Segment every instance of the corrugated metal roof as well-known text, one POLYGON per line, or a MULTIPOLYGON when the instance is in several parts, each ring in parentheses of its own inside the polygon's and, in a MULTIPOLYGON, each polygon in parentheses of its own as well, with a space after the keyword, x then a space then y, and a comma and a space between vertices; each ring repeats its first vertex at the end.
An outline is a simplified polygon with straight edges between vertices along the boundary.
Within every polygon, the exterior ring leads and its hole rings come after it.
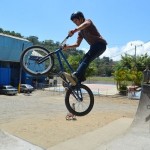
POLYGON ((20 60, 20 56, 22 52, 22 50, 27 48, 28 47, 34 45, 31 42, 26 39, 22 38, 20 38, 8 35, 2 34, 0 34, 0 61, 10 61, 19 62, 20 60))
POLYGON ((30 41, 24 38, 16 37, 14 36, 1 33, 0 32, 0 36, 4 36, 16 39, 26 41, 30 42, 30 41))

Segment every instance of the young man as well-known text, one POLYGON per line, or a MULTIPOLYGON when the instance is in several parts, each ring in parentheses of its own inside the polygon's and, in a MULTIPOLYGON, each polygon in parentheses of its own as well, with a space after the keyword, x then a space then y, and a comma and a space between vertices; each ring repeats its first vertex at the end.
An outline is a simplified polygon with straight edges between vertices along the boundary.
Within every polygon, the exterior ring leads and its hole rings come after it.
POLYGON ((97 29, 93 23, 90 19, 85 19, 85 18, 82 12, 79 11, 72 14, 70 19, 78 26, 73 30, 69 31, 69 33, 68 33, 70 37, 74 35, 74 33, 78 32, 78 35, 77 40, 75 44, 69 45, 64 46, 63 50, 66 50, 71 48, 75 48, 79 46, 83 39, 85 39, 90 46, 90 48, 89 50, 84 56, 80 62, 80 63, 76 71, 72 75, 73 79, 77 82, 77 81, 82 82, 86 80, 85 75, 86 70, 89 65, 93 60, 101 55, 106 49, 107 42, 106 41, 100 34, 97 29))

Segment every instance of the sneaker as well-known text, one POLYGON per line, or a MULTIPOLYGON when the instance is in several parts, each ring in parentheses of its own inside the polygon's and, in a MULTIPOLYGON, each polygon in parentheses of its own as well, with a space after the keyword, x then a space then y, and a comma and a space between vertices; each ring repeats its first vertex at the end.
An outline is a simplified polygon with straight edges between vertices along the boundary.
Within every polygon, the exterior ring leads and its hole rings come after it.
POLYGON ((76 82, 79 82, 77 81, 82 82, 86 81, 86 77, 84 76, 82 76, 82 77, 78 79, 76 75, 76 73, 75 71, 72 75, 72 76, 76 82))
POLYGON ((77 83, 75 80, 75 78, 73 76, 66 72, 63 72, 63 73, 66 78, 71 84, 71 85, 75 86, 77 83))
POLYGON ((75 72, 71 74, 72 78, 76 81, 77 84, 78 80, 78 79, 76 75, 76 72, 75 72))

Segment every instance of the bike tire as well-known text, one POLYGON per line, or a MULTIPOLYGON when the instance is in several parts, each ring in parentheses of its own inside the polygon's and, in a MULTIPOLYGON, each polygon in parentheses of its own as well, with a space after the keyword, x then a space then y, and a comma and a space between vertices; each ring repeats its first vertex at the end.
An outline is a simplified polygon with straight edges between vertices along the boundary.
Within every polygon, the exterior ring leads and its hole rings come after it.
POLYGON ((39 65, 37 60, 42 58, 50 53, 48 50, 43 47, 39 46, 32 46, 30 47, 29 47, 22 52, 20 59, 20 64, 22 67, 24 71, 31 75, 35 76, 39 76, 44 75, 51 71, 53 69, 54 63, 54 59, 53 55, 49 55, 45 61, 44 61, 40 64, 39 65))
POLYGON ((65 103, 66 107, 70 113, 71 113, 77 116, 84 116, 88 114, 92 109, 94 105, 94 96, 91 90, 85 85, 81 84, 78 88, 78 86, 73 88, 70 88, 70 89, 66 91, 65 99, 65 103), (74 93, 72 92, 76 92, 77 94, 78 90, 81 91, 80 96, 82 95, 83 99, 82 101, 78 101, 72 94, 74 93), (82 110, 81 106, 82 106, 85 105, 84 107, 84 109, 86 105, 86 109, 82 110), (89 104, 86 103, 88 102, 89 104), (73 107, 74 104, 74 109, 73 107))

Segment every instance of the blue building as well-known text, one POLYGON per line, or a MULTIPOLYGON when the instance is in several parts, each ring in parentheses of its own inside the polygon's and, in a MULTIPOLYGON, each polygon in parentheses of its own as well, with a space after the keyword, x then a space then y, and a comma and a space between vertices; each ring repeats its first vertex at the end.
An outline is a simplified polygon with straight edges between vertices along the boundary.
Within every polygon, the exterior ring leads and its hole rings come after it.
MULTIPOLYGON (((28 47, 33 45, 31 42, 25 39, 12 36, 3 34, 0 33, 0 85, 3 85, 10 84, 14 86, 18 86, 20 79, 20 56, 23 50, 24 49, 28 47)), ((21 83, 27 83, 32 84, 33 78, 35 77, 32 77, 24 72, 25 71, 21 71, 21 83)))

